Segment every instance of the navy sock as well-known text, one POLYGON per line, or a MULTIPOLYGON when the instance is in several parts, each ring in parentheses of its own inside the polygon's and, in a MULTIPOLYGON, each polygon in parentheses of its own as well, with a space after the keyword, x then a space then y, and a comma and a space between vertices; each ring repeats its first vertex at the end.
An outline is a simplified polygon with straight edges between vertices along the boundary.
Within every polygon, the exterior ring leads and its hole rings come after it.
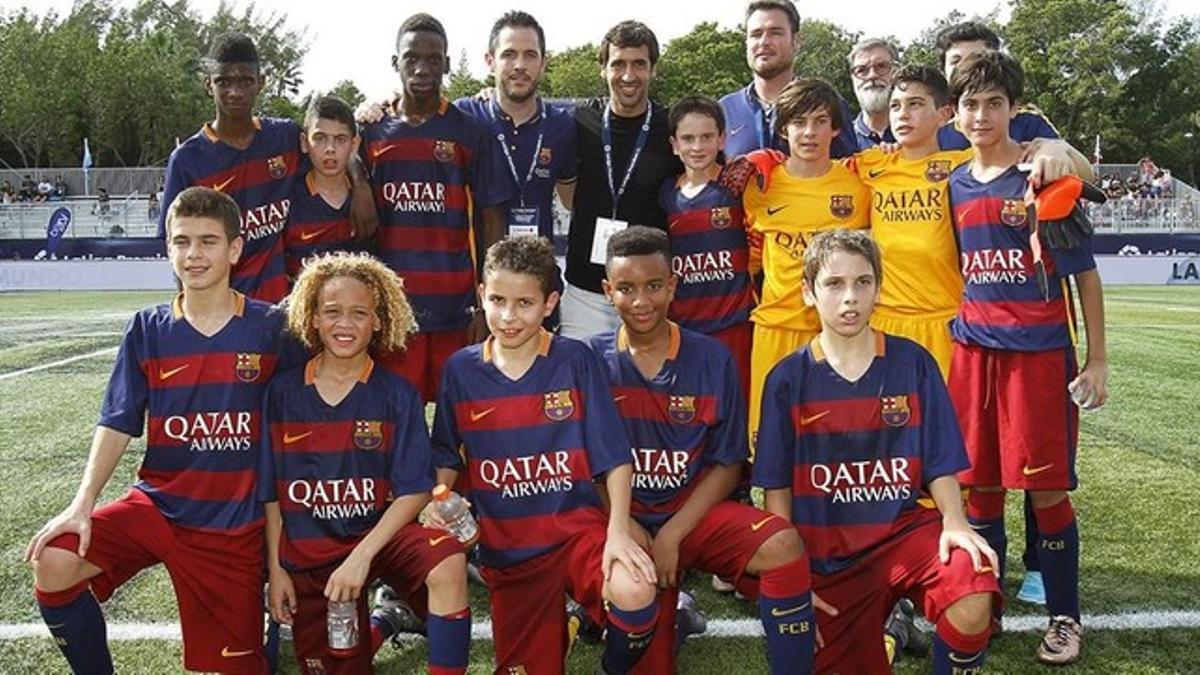
POLYGON ((996 553, 1000 564, 1000 583, 1003 584, 1006 567, 1007 540, 1004 523, 1004 509, 1005 491, 987 492, 971 489, 968 499, 968 520, 971 527, 986 540, 996 553))
POLYGON ((1026 572, 1035 571, 1040 571, 1040 564, 1038 552, 1038 529, 1031 498, 1026 491, 1024 498, 1025 547, 1022 559, 1026 572))
POLYGON ((463 675, 468 667, 471 630, 471 613, 469 607, 447 616, 440 616, 430 613, 427 619, 427 629, 429 656, 428 670, 431 675, 463 675))
POLYGON ((55 641, 76 675, 111 675, 114 671, 111 657, 107 644, 106 623, 98 602, 85 581, 71 588, 56 592, 35 591, 41 614, 55 641))
POLYGON ((637 610, 624 610, 610 604, 607 615, 608 623, 606 634, 606 643, 602 659, 603 671, 609 675, 623 675, 630 672, 648 648, 654 635, 658 612, 658 603, 656 599, 645 607, 637 610))
POLYGON ((813 671, 815 639, 815 611, 812 605, 811 582, 808 555, 804 554, 796 560, 761 574, 759 607, 760 615, 766 637, 767 654, 772 673, 784 673, 807 674, 813 671))
POLYGON ((933 644, 933 675, 962 675, 980 672, 986 659, 990 629, 976 635, 964 635, 955 628, 944 615, 937 621, 933 644))
POLYGON ((1047 610, 1051 616, 1066 615, 1079 621, 1079 535, 1074 510, 1068 497, 1051 506, 1035 510, 1040 537, 1038 552, 1046 592, 1047 610))

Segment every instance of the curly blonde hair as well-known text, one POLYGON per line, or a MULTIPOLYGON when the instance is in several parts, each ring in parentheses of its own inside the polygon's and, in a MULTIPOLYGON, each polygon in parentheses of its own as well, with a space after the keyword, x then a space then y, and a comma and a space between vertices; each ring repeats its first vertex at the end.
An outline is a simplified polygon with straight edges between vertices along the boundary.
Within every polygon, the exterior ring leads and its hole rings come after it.
POLYGON ((409 335, 417 330, 417 324, 403 287, 403 282, 390 268, 369 255, 337 252, 315 257, 307 261, 296 281, 287 303, 287 330, 301 340, 306 347, 315 350, 323 347, 313 321, 319 310, 319 295, 328 280, 341 277, 358 280, 370 290, 381 327, 373 336, 369 346, 375 353, 387 353, 404 349, 409 335))

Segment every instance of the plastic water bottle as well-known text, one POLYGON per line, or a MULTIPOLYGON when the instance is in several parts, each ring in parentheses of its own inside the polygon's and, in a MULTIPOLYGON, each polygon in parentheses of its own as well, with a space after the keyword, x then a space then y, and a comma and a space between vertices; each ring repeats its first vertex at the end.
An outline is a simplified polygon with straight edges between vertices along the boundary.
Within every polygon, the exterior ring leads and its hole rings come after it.
POLYGON ((346 656, 354 652, 358 645, 359 639, 359 629, 357 605, 356 600, 338 601, 330 601, 327 606, 327 634, 329 651, 335 656, 346 656))
POLYGON ((434 510, 445 524, 445 529, 461 542, 466 543, 474 540, 478 532, 478 526, 470 511, 468 504, 462 497, 451 491, 445 484, 439 484, 433 489, 434 510))

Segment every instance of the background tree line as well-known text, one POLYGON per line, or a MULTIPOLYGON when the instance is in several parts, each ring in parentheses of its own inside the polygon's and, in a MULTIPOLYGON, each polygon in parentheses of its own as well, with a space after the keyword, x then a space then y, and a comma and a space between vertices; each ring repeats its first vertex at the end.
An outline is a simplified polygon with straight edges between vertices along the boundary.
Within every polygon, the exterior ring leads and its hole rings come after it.
MULTIPOLYGON (((0 15, 0 165, 13 167, 78 166, 84 136, 89 137, 96 166, 144 166, 164 163, 178 138, 185 138, 211 117, 211 103, 200 86, 199 62, 215 35, 236 28, 256 38, 268 83, 261 102, 264 113, 299 118, 314 92, 304 86, 300 72, 309 41, 304 27, 290 26, 284 17, 258 12, 252 3, 239 12, 223 2, 211 18, 205 19, 185 0, 140 0, 134 7, 115 8, 110 0, 83 0, 65 16, 20 10, 0 15)), ((1001 26, 996 13, 981 19, 994 25, 1026 69, 1028 101, 1042 110, 1064 136, 1089 155, 1099 134, 1105 162, 1134 162, 1147 153, 1195 185, 1200 167, 1200 16, 1165 21, 1151 0, 1011 0, 1011 19, 1001 26)), ((665 104, 691 93, 719 96, 749 83, 741 30, 702 21, 690 32, 666 42, 652 91, 665 104)), ((796 72, 827 78, 855 105, 846 57, 861 34, 822 20, 804 20, 796 72)), ((583 97, 603 95, 595 43, 551 53, 542 89, 548 97, 583 97)), ((957 11, 936 19, 911 42, 900 45, 905 63, 935 63, 934 35, 944 26, 967 18, 957 11)), ((460 53, 446 83, 449 97, 471 94, 490 82, 472 77, 465 52, 460 53)), ((333 90, 356 105, 363 96, 349 79, 333 90)))

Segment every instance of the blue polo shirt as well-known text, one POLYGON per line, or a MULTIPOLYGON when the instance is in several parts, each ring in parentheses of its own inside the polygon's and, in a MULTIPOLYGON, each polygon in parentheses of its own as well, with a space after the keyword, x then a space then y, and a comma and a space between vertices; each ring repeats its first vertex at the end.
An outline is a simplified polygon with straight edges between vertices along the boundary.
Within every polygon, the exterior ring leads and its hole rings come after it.
MULTIPOLYGON (((725 153, 727 157, 733 157, 766 147, 771 147, 787 153, 786 140, 772 131, 775 115, 774 106, 763 107, 752 84, 724 96, 719 100, 726 119, 726 140, 725 153)), ((843 130, 834 139, 831 146, 831 156, 835 158, 849 157, 858 150, 856 135, 852 133, 850 127, 853 117, 846 101, 839 96, 843 130)))

